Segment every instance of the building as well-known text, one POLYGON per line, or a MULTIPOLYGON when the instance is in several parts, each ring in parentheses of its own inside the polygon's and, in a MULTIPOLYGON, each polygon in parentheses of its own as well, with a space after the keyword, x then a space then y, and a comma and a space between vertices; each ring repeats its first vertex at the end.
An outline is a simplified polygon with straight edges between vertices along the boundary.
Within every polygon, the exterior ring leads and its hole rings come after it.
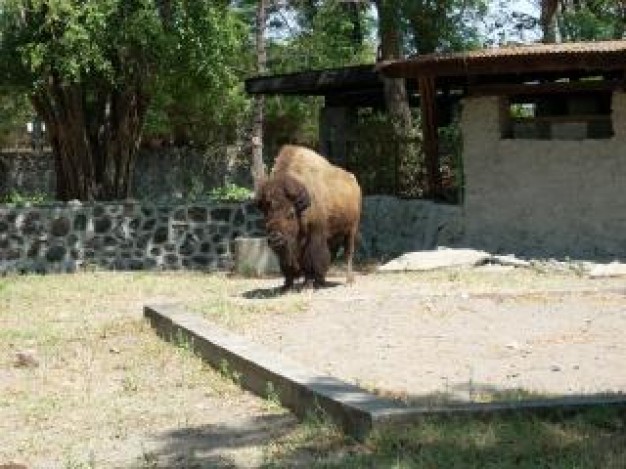
POLYGON ((459 53, 425 55, 410 59, 378 64, 375 70, 383 76, 407 78, 419 96, 419 105, 422 116, 424 147, 430 170, 430 182, 436 197, 440 179, 437 128, 441 120, 438 116, 442 96, 461 96, 461 126, 463 149, 463 209, 464 244, 496 252, 539 256, 604 259, 625 259, 626 252, 626 41, 598 42, 519 46, 459 53))

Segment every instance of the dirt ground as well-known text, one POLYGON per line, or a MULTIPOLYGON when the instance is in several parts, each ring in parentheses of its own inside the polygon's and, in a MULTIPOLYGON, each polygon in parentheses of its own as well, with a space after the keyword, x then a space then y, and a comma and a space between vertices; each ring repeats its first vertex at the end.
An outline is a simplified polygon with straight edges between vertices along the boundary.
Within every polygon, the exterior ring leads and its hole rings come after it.
POLYGON ((311 368, 388 395, 420 403, 454 399, 480 401, 524 397, 535 393, 557 395, 626 392, 626 346, 622 338, 626 325, 626 278, 589 279, 573 265, 564 269, 524 268, 481 268, 415 273, 376 274, 360 272, 354 286, 345 286, 343 277, 332 275, 333 287, 278 295, 281 278, 251 279, 194 273, 86 273, 69 276, 29 276, 0 279, 0 465, 15 461, 32 468, 146 468, 257 467, 271 463, 286 449, 305 461, 309 454, 306 426, 270 401, 246 393, 182 347, 160 340, 141 317, 144 304, 179 303, 311 368), (32 353, 38 365, 19 364, 21 352, 32 353), (300 433, 300 443, 276 443, 280 438, 289 440, 300 433))
MULTIPOLYGON (((502 267, 486 267, 463 271, 432 273, 360 275, 354 286, 346 287, 340 277, 335 278, 337 286, 319 291, 298 293, 307 298, 308 306, 299 314, 273 314, 239 328, 245 335, 311 368, 382 393, 427 403, 440 400, 485 401, 526 397, 626 392, 626 347, 623 336, 626 326, 626 287, 623 279, 591 279, 572 273, 549 273, 502 267)), ((261 297, 269 292, 261 287, 256 294, 261 297)), ((256 293, 248 291, 243 296, 254 297, 256 293)), ((277 282, 267 280, 267 286, 277 282)))

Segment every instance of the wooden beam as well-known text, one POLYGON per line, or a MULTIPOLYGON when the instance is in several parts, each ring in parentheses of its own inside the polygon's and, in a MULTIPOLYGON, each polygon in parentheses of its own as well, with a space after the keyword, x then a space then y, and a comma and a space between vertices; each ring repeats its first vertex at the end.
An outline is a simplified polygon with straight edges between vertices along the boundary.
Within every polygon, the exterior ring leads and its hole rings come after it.
POLYGON ((432 198, 439 198, 442 193, 442 180, 439 167, 438 137, 437 128, 436 93, 436 88, 435 77, 431 75, 423 75, 418 77, 418 83, 421 103, 420 108, 421 113, 424 151, 428 182, 428 196, 432 198))
POLYGON ((525 95, 568 93, 575 93, 611 91, 624 87, 624 80, 612 80, 608 81, 600 80, 588 80, 590 81, 559 82, 528 84, 493 84, 471 85, 468 88, 468 94, 474 96, 502 96, 525 95))
POLYGON ((349 91, 375 89, 382 89, 382 82, 373 64, 355 66, 321 70, 307 70, 300 72, 278 75, 253 77, 245 80, 245 89, 248 94, 282 95, 299 95, 310 96, 349 91))

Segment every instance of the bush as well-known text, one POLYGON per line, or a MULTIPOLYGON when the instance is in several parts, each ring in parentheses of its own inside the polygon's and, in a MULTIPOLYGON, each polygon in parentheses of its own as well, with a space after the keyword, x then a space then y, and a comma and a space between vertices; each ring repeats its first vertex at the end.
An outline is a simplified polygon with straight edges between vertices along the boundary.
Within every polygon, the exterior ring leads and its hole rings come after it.
POLYGON ((253 194, 253 191, 245 187, 239 186, 232 183, 228 183, 223 186, 213 189, 209 192, 209 196, 214 199, 222 201, 235 202, 239 202, 247 200, 251 198, 253 194))
POLYGON ((49 196, 43 193, 39 193, 21 194, 14 190, 4 196, 0 196, 0 203, 19 205, 36 204, 41 204, 50 201, 49 196))

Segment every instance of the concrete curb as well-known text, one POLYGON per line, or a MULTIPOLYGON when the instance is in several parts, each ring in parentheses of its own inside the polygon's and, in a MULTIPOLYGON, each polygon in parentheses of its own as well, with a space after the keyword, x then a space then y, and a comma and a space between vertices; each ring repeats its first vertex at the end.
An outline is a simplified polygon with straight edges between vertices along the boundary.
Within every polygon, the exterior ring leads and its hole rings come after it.
POLYGON ((280 403, 302 419, 309 413, 321 410, 346 433, 359 440, 364 440, 370 432, 384 427, 415 423, 426 417, 435 416, 468 415, 484 417, 509 413, 529 412, 540 415, 555 412, 560 414, 574 412, 594 406, 615 406, 626 407, 626 395, 585 396, 502 403, 478 403, 460 404, 438 407, 408 407, 390 399, 381 398, 358 387, 329 376, 309 370, 279 354, 270 351, 240 336, 215 326, 197 315, 187 312, 181 307, 173 305, 146 305, 143 313, 161 338, 189 345, 191 349, 214 367, 232 374, 242 387, 264 398, 278 397, 280 403))

